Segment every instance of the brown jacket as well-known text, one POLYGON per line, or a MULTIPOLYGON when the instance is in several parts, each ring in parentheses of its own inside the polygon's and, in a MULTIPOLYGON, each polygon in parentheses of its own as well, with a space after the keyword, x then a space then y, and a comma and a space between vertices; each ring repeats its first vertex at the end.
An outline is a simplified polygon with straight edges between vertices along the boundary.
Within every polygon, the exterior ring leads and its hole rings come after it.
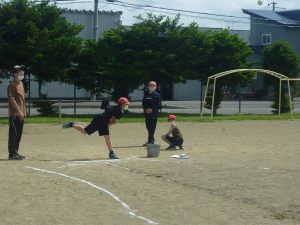
POLYGON ((18 82, 12 81, 9 85, 7 89, 8 100, 9 108, 9 116, 18 116, 18 112, 17 110, 11 102, 12 98, 15 100, 19 108, 24 115, 26 114, 25 98, 25 94, 24 87, 22 82, 18 82))

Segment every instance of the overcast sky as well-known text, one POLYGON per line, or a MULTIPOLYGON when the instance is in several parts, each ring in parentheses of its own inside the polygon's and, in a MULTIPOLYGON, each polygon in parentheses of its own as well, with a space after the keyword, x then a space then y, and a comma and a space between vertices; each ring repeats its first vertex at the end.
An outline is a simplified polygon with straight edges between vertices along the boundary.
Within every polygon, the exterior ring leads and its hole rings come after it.
MULTIPOLYGON (((272 10, 272 6, 268 6, 269 1, 263 0, 263 5, 258 5, 256 0, 118 0, 122 2, 132 4, 149 5, 157 7, 171 8, 176 9, 199 12, 234 16, 241 17, 248 17, 247 15, 242 13, 242 9, 268 9, 272 10)), ((212 16, 205 15, 184 13, 182 12, 181 19, 181 23, 188 24, 193 21, 197 22, 202 27, 229 27, 232 29, 249 29, 249 20, 241 18, 236 18, 212 16)), ((103 0, 99 0, 99 10, 110 11, 123 11, 121 18, 123 25, 130 25, 136 21, 134 17, 139 14, 144 15, 149 11, 138 8, 132 8, 113 5, 103 0)), ((61 7, 73 9, 82 9, 93 10, 94 6, 94 0, 76 0, 82 2, 80 3, 64 4, 60 3, 56 4, 61 7)), ((276 10, 282 10, 283 7, 285 10, 300 9, 300 0, 277 0, 276 10)), ((173 18, 175 12, 171 12, 174 14, 168 14, 161 12, 152 12, 158 14, 165 14, 173 18)), ((153 9, 159 11, 165 11, 158 9, 153 9)))

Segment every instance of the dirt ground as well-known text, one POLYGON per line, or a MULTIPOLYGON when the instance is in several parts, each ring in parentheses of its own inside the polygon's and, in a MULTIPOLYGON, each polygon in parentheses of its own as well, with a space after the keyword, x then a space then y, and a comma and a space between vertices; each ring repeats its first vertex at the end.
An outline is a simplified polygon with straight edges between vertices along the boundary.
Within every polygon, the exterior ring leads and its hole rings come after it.
MULTIPOLYGON (((111 128, 112 142, 121 160, 107 160, 108 153, 103 138, 97 135, 85 136, 72 129, 63 130, 60 125, 26 124, 21 145, 20 153, 26 155, 27 159, 23 161, 7 161, 7 140, 8 126, 0 125, 0 225, 117 225, 154 224, 177 225, 277 225, 300 224, 300 121, 251 121, 244 122, 178 123, 185 140, 185 150, 169 151, 162 150, 158 158, 147 158, 146 149, 140 146, 146 141, 146 131, 143 123, 118 124, 111 128), (184 153, 188 154, 190 159, 176 159, 169 156, 184 153)), ((155 137, 162 148, 168 147, 158 138, 169 129, 167 123, 159 123, 155 137)))

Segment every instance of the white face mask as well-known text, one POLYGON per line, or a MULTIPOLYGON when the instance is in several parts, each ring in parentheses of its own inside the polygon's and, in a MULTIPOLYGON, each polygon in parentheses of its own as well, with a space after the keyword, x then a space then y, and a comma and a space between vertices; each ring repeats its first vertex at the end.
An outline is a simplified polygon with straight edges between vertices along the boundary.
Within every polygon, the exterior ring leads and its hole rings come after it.
POLYGON ((22 81, 24 78, 24 72, 22 71, 20 72, 19 73, 17 77, 18 77, 18 80, 22 81))
POLYGON ((123 109, 127 111, 129 107, 129 105, 125 105, 124 104, 123 109))
POLYGON ((156 87, 149 87, 149 91, 152 92, 154 92, 156 89, 156 87))
POLYGON ((18 75, 18 78, 21 82, 24 78, 24 75, 18 75))
POLYGON ((175 125, 175 121, 170 121, 169 124, 171 125, 175 125))

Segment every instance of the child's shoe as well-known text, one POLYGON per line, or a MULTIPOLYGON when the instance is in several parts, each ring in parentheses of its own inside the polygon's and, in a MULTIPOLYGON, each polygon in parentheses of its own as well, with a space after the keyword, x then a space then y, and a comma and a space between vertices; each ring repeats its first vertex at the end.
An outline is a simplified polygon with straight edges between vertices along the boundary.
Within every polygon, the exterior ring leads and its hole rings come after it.
POLYGON ((165 149, 167 150, 176 150, 176 146, 170 145, 170 146, 165 149))
POLYGON ((109 154, 109 158, 112 159, 119 159, 115 153, 114 152, 110 152, 109 154))
POLYGON ((75 122, 66 122, 68 123, 64 123, 62 126, 63 129, 69 128, 73 127, 74 123, 75 122))

